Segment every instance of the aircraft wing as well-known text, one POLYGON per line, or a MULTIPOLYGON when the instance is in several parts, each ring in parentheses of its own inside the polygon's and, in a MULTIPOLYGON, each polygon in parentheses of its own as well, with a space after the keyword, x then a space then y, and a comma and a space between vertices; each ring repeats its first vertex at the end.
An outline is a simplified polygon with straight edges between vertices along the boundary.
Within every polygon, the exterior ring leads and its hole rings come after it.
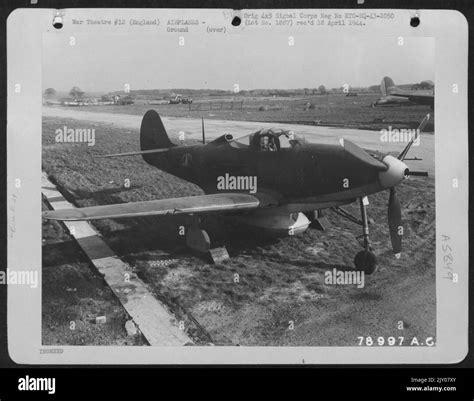
POLYGON ((413 93, 413 94, 405 92, 394 92, 390 93, 391 96, 402 97, 407 98, 409 101, 417 103, 433 105, 434 103, 434 95, 429 94, 413 93))
POLYGON ((42 213, 42 217, 46 219, 71 221, 104 219, 109 218, 123 218, 149 216, 222 212, 254 209, 264 206, 268 206, 268 200, 250 194, 238 193, 219 193, 204 195, 178 198, 174 198, 139 202, 135 202, 78 208, 64 209, 46 211, 42 213))

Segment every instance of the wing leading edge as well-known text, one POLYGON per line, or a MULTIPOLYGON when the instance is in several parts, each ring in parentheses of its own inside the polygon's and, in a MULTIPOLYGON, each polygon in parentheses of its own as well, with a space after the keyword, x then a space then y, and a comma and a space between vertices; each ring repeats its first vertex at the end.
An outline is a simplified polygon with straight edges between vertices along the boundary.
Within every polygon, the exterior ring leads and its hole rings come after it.
POLYGON ((111 218, 126 218, 146 216, 167 215, 219 212, 254 209, 263 206, 262 201, 255 196, 249 194, 237 193, 221 193, 215 194, 176 198, 108 205, 46 211, 42 213, 42 217, 46 219, 67 221, 92 220, 111 218))

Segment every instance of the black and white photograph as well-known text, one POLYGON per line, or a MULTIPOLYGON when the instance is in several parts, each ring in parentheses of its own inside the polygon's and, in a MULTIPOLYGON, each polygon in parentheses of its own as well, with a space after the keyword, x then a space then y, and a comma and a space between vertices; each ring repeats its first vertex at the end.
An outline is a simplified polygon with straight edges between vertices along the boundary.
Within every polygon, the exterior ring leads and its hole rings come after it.
POLYGON ((9 52, 9 261, 10 307, 9 346, 13 359, 31 363, 254 364, 414 363, 459 362, 467 351, 467 144, 464 27, 458 13, 429 11, 419 15, 408 10, 211 10, 68 9, 15 12, 9 20, 22 20, 26 28, 11 30, 9 52), (442 35, 457 21, 457 40, 442 35))
POLYGON ((76 35, 71 41, 54 34, 43 37, 43 69, 42 170, 47 179, 70 206, 54 208, 55 191, 43 196, 43 345, 147 345, 150 341, 127 309, 127 301, 141 296, 145 289, 168 313, 162 324, 172 332, 161 340, 153 337, 154 345, 315 346, 346 346, 379 344, 432 346, 436 343, 434 125, 434 42, 432 38, 406 38, 401 46, 397 37, 349 37, 304 35, 297 38, 265 33, 251 36, 190 38, 181 46, 168 37, 76 35))

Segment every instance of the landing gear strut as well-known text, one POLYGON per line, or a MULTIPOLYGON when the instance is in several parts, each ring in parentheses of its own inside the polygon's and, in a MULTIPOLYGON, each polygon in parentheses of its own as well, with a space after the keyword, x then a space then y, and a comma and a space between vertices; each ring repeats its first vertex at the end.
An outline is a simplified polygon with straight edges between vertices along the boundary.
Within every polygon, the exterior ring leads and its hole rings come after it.
POLYGON ((205 253, 209 251, 211 243, 208 233, 200 227, 200 221, 198 217, 194 217, 192 222, 190 226, 186 230, 186 245, 193 250, 201 253, 205 253))
POLYGON ((201 222, 199 217, 193 215, 191 224, 187 227, 186 232, 186 245, 191 249, 203 255, 207 255, 213 263, 219 263, 229 259, 229 255, 225 247, 226 246, 211 248, 211 241, 207 231, 201 228, 201 222))
POLYGON ((372 252, 372 248, 370 242, 369 236, 368 221, 366 207, 366 197, 359 199, 360 203, 361 215, 363 230, 363 244, 364 250, 356 254, 354 261, 355 266, 358 271, 363 271, 364 273, 369 275, 373 273, 377 270, 377 262, 375 254, 372 252))

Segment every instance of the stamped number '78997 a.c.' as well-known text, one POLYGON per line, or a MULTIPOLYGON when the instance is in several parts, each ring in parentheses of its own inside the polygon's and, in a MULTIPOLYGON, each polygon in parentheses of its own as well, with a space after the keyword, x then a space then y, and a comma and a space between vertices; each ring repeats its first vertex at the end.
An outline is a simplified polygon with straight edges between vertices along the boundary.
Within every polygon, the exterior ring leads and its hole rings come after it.
POLYGON ((358 346, 402 346, 406 345, 411 346, 430 346, 430 347, 435 345, 435 339, 432 337, 421 338, 417 338, 416 336, 409 338, 402 336, 395 336, 385 337, 381 336, 377 337, 365 336, 358 336, 358 346))

